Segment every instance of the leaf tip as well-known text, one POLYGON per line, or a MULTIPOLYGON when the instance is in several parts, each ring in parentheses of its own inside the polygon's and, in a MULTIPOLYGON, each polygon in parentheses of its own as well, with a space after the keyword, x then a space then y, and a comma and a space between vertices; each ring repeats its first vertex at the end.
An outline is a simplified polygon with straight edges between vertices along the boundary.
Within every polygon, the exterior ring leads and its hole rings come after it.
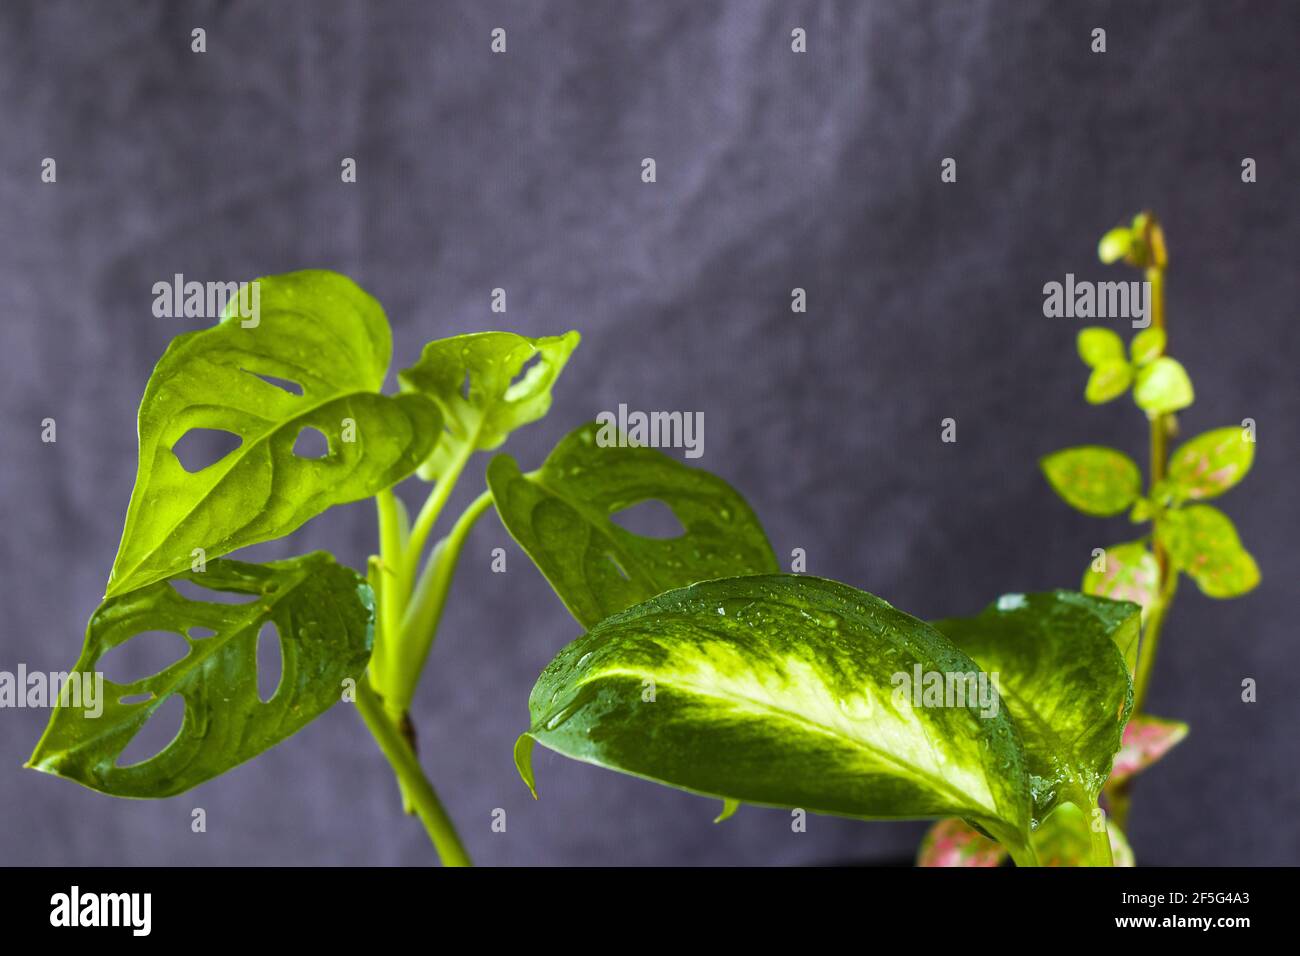
POLYGON ((713 820, 715 824, 723 822, 733 816, 739 808, 740 804, 738 800, 728 798, 724 798, 722 810, 713 820))
POLYGON ((535 800, 539 798, 535 784, 535 779, 531 763, 535 740, 528 732, 519 736, 514 747, 514 759, 517 770, 535 800))

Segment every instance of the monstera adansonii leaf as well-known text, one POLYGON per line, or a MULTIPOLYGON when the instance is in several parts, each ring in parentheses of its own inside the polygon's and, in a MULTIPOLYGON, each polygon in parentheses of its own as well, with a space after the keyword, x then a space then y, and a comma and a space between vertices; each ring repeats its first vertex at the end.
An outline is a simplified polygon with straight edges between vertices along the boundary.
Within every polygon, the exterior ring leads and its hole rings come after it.
POLYGON ((1071 803, 1090 814, 1111 771, 1133 704, 1132 667, 1136 657, 1141 609, 1135 604, 1059 590, 1052 592, 1004 595, 977 616, 936 621, 934 626, 992 676, 997 674, 1000 696, 1018 728, 1029 768, 1036 821, 1042 821, 1062 802, 1071 803))
POLYGON ((165 579, 198 563, 248 545, 281 537, 330 507, 373 495, 411 474, 430 453, 443 430, 437 405, 416 393, 391 397, 380 394, 390 359, 391 335, 383 310, 375 300, 344 275, 323 271, 305 271, 257 279, 260 308, 255 320, 242 318, 233 300, 218 325, 174 338, 152 373, 139 409, 139 465, 122 537, 106 591, 110 598, 165 579), (215 461, 188 471, 173 448, 194 430, 223 433, 238 444, 215 461), (329 450, 319 459, 294 451, 304 430, 323 434, 329 450))
POLYGON ((599 444, 599 426, 592 422, 570 433, 555 447, 539 470, 524 475, 512 457, 500 455, 489 464, 487 478, 498 514, 507 530, 533 561, 580 624, 589 629, 609 615, 668 590, 710 579, 778 571, 775 556, 758 519, 741 495, 717 475, 678 462, 655 448, 599 444), (616 524, 618 514, 646 501, 660 501, 670 509, 684 532, 672 538, 653 538, 633 533, 616 524))
POLYGON ((94 790, 125 797, 166 797, 185 791, 253 757, 302 728, 344 696, 346 681, 359 679, 371 654, 374 597, 364 579, 323 552, 261 565, 225 560, 210 561, 206 570, 177 576, 212 591, 247 599, 238 603, 186 599, 166 580, 105 601, 90 620, 82 653, 73 670, 73 679, 102 669, 101 659, 121 645, 147 632, 172 631, 189 645, 185 656, 158 672, 122 685, 103 679, 102 713, 95 714, 70 696, 55 711, 27 766, 74 780, 94 790), (124 767, 119 762, 129 744, 172 694, 184 699, 184 715, 178 735, 157 754, 124 767), (268 621, 277 631, 281 659, 279 685, 265 702, 259 695, 258 638, 268 621))
POLYGON ((902 685, 924 672, 978 679, 979 667, 934 628, 865 592, 832 581, 796 575, 761 575, 709 581, 667 592, 606 619, 563 650, 542 673, 529 698, 531 726, 516 746, 516 762, 531 788, 533 741, 569 757, 724 800, 729 811, 739 802, 868 819, 959 816, 975 822, 1019 856, 1028 844, 1032 807, 1028 766, 1015 728, 1005 709, 986 709, 972 692, 961 706, 922 706, 902 685))
POLYGON ((498 448, 513 430, 544 417, 551 406, 553 386, 580 340, 579 332, 570 331, 562 335, 533 338, 507 332, 493 331, 460 335, 427 343, 418 362, 398 375, 403 391, 421 394, 436 403, 443 415, 447 432, 419 468, 420 477, 431 482, 449 471, 458 471, 470 453, 498 448))

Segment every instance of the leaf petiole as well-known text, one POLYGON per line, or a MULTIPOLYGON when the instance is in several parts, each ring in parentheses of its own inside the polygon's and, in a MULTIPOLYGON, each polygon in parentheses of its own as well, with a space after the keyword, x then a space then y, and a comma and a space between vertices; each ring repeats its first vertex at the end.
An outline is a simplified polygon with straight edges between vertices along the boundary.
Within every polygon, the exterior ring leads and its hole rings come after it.
POLYGON ((444 866, 471 866, 471 861, 433 787, 421 768, 415 755, 385 713, 386 708, 370 686, 368 679, 358 681, 356 705, 358 711, 392 768, 425 828, 444 866))

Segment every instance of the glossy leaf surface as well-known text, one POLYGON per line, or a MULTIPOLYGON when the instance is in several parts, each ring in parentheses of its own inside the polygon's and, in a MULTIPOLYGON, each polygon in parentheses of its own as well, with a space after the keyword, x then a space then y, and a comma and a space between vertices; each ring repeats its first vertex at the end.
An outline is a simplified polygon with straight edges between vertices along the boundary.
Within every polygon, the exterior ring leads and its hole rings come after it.
POLYGON ((679 462, 655 448, 602 446, 595 440, 600 427, 591 422, 562 439, 536 473, 522 474, 512 457, 498 456, 488 465, 488 483, 503 524, 544 575, 582 626, 590 628, 607 616, 667 590, 707 579, 777 571, 776 559, 758 519, 743 498, 721 478, 679 462), (683 533, 670 538, 654 538, 632 533, 613 520, 621 512, 645 501, 660 501, 671 510, 683 533))
POLYGON ((116 796, 164 797, 185 791, 253 757, 302 728, 342 697, 344 679, 361 677, 371 650, 373 607, 372 593, 361 577, 319 552, 259 566, 225 559, 209 562, 206 572, 178 576, 206 589, 248 596, 247 603, 188 600, 166 581, 106 601, 91 618, 75 673, 94 673, 107 653, 146 632, 169 631, 181 636, 189 648, 184 657, 157 673, 121 684, 104 679, 103 713, 89 717, 83 707, 57 707, 28 765, 116 796), (140 763, 118 765, 127 746, 172 694, 184 699, 184 718, 178 735, 161 751, 140 763), (265 703, 258 693, 258 635, 268 621, 276 628, 281 661, 278 687, 265 703))
POLYGON ((1131 662, 1135 660, 1140 627, 1140 609, 1134 604, 1112 601, 1068 591, 1005 595, 976 617, 935 621, 936 628, 991 675, 998 674, 1001 697, 1019 730, 1030 771, 1036 819, 1041 820, 1064 800, 1093 806, 1110 772, 1132 704, 1131 662))
POLYGON ((418 396, 380 396, 391 350, 389 327, 379 304, 346 277, 331 272, 305 271, 260 279, 260 321, 246 329, 233 306, 217 326, 176 337, 156 365, 139 410, 139 467, 119 549, 105 593, 119 595, 191 568, 198 548, 207 560, 248 545, 284 536, 329 507, 370 496, 409 475, 429 452, 441 426, 437 407, 418 396), (237 447, 195 471, 186 470, 173 449, 193 429, 217 430, 238 441, 237 447), (328 443, 328 453, 320 459, 294 453, 302 431, 319 431, 328 443))
POLYGON ((512 333, 495 331, 469 334, 429 342, 415 365, 398 374, 403 389, 426 396, 437 404, 445 420, 446 434, 419 470, 420 477, 431 481, 443 473, 455 460, 475 451, 499 448, 511 431, 543 417, 551 407, 551 389, 581 338, 575 330, 555 337, 529 338, 512 333))
POLYGON ((862 591, 827 580, 795 575, 763 575, 706 582, 663 594, 604 621, 562 651, 540 676, 529 699, 531 726, 516 753, 521 772, 531 787, 530 738, 566 756, 716 798, 854 817, 889 818, 956 815, 976 820, 1001 840, 1023 845, 1028 833, 1030 806, 1028 778, 1016 732, 1004 710, 984 717, 977 701, 963 706, 917 706, 896 677, 927 671, 975 677, 979 668, 933 628, 862 591))

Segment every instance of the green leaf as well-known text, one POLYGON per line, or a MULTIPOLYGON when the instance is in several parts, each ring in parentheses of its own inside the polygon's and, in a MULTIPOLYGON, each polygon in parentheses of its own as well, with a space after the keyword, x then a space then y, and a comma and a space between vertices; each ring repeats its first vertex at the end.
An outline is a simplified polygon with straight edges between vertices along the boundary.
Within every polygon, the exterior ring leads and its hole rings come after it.
POLYGON ((1005 712, 988 713, 977 699, 950 706, 918 706, 902 684, 918 672, 978 680, 978 667, 933 628, 869 594, 836 582, 800 575, 765 575, 709 581, 663 594, 605 620, 560 652, 541 675, 530 696, 530 738, 568 757, 720 799, 862 818, 958 816, 973 820, 1013 848, 1027 843, 1030 807, 1028 781, 1015 728, 1005 712))
POLYGON ((441 426, 437 407, 415 395, 395 398, 380 395, 391 348, 388 324, 378 303, 346 277, 331 272, 305 271, 260 279, 260 323, 244 329, 233 300, 220 324, 175 338, 151 375, 139 410, 139 467, 119 548, 107 588, 107 596, 123 594, 190 568, 198 548, 209 559, 248 545, 284 536, 329 507, 370 496, 409 475, 428 453, 441 426), (239 446, 194 474, 185 469, 172 449, 191 429, 213 429, 239 436, 239 446), (323 459, 300 457, 293 450, 300 431, 316 429, 325 435, 330 449, 323 459), (301 395, 266 380, 265 376, 297 384, 301 395))
POLYGON ((1167 549, 1175 566, 1194 579, 1202 592, 1213 598, 1234 597, 1252 590, 1259 582, 1260 574, 1255 560, 1242 546, 1234 525, 1224 513, 1209 505, 1197 505, 1169 512, 1156 525, 1156 539, 1167 549))
POLYGON ((398 374, 403 390, 420 393, 433 400, 443 413, 447 433, 419 469, 420 477, 432 481, 473 452, 498 448, 512 430, 542 418, 551 407, 551 389, 581 338, 575 330, 556 337, 530 338, 507 332, 481 332, 428 342, 418 363, 398 374))
POLYGON ((1094 368, 1106 362, 1124 358, 1124 345, 1118 334, 1106 327, 1086 327, 1077 334, 1077 347, 1080 358, 1090 367, 1094 368))
POLYGON ((1242 480, 1252 467, 1255 451, 1255 443, 1246 439, 1244 429, 1230 426, 1206 432, 1180 446, 1171 457, 1168 466, 1168 480, 1180 499, 1204 499, 1216 497, 1242 480))
POLYGON ((1134 240, 1133 232, 1126 227, 1120 226, 1112 229, 1105 233, 1099 242, 1098 249, 1098 254, 1100 261, 1106 264, 1111 264, 1125 258, 1129 253, 1134 240))
POLYGON ((1085 513, 1101 516, 1108 516, 1120 513, 1132 504, 1140 494, 1141 474, 1135 462, 1121 452, 1101 446, 1080 446, 1055 452, 1041 459, 1040 465, 1051 486, 1069 505, 1085 513))
POLYGON ((1145 329, 1136 334, 1130 344, 1130 352, 1133 363, 1139 366, 1145 366, 1159 358, 1164 352, 1167 340, 1165 329, 1153 326, 1145 329))
POLYGON ((1160 759, 1187 736, 1189 728, 1186 723, 1141 714, 1134 716, 1126 726, 1121 749, 1115 759, 1107 786, 1112 787, 1128 779, 1160 759))
POLYGON ((1152 416, 1174 412, 1191 405, 1194 399, 1194 393, 1191 381, 1182 365, 1173 358, 1162 356, 1140 369, 1137 373, 1134 389, 1134 399, 1137 405, 1152 416))
POLYGON ((1142 540, 1114 545, 1106 549, 1103 558, 1103 570, 1097 571, 1091 563, 1083 578, 1082 589, 1085 593, 1115 600, 1134 602, 1147 612, 1156 601, 1158 586, 1158 567, 1156 559, 1142 540))
POLYGON ((373 617, 372 593, 361 577, 322 552, 262 565, 226 560, 210 561, 206 570, 177 576, 212 590, 250 596, 245 604, 187 600, 168 582, 159 582, 106 601, 91 618, 75 674, 91 676, 107 653, 147 631, 169 631, 180 635, 188 646, 186 656, 157 673, 123 684, 103 679, 103 713, 91 717, 84 708, 60 706, 54 710, 48 726, 27 765, 109 794, 131 797, 165 797, 180 793, 235 767, 293 734, 342 698, 344 679, 358 679, 365 670, 371 648, 373 617), (158 754, 128 766, 118 765, 123 750, 172 694, 181 695, 186 707, 180 733, 158 754), (279 686, 267 702, 258 698, 258 635, 267 621, 278 631, 281 662, 279 686))
POLYGON ((1085 399, 1091 404, 1102 404, 1117 398, 1127 390, 1133 379, 1133 370, 1127 361, 1121 358, 1105 361, 1093 369, 1086 386, 1085 399))
POLYGON ((1043 820, 1062 800, 1093 807, 1111 769, 1133 701, 1130 657, 1135 659, 1141 612, 1136 605, 1064 591, 1005 595, 977 616, 936 621, 934 626, 990 675, 998 674, 998 690, 1020 733, 1028 765, 1037 820, 1043 820))
POLYGON ((918 850, 916 865, 922 867, 995 867, 1002 865, 1007 856, 1006 849, 959 819, 951 818, 935 822, 927 832, 918 850))
POLYGON ((497 456, 490 464, 486 476, 502 523, 542 572, 579 623, 589 628, 604 618, 666 590, 707 579, 775 571, 779 567, 760 523, 744 499, 728 483, 706 471, 686 466, 658 450, 642 447, 601 446, 597 439, 600 426, 592 422, 572 432, 556 446, 538 471, 524 475, 510 456, 497 456), (660 501, 669 507, 686 533, 674 538, 660 539, 633 534, 610 520, 619 513, 650 499, 660 501))

